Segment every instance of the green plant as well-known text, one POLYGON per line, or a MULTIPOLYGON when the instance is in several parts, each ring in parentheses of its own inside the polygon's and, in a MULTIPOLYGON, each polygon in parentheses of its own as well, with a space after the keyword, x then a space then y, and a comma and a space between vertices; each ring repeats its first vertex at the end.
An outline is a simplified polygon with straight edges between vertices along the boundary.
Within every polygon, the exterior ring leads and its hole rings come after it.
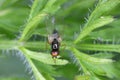
MULTIPOLYGON (((7 59, 2 53, 6 53, 10 54, 14 51, 18 56, 21 56, 22 60, 25 64, 27 69, 30 74, 31 79, 41 80, 54 80, 59 78, 66 78, 70 80, 112 80, 120 80, 120 72, 118 71, 120 67, 119 60, 120 46, 118 41, 120 36, 119 35, 119 30, 120 20, 116 16, 120 14, 119 8, 120 6, 120 0, 97 0, 99 1, 91 0, 69 0, 71 1, 65 0, 34 0, 32 3, 28 0, 11 0, 13 1, 5 0, 1 0, 0 11, 0 46, 1 54, 0 56, 1 62, 7 59), (53 29, 53 25, 51 25, 51 21, 52 21, 51 17, 55 17, 56 21, 54 25, 58 30, 60 32, 64 32, 60 34, 63 38, 61 45, 61 50, 60 55, 61 57, 57 59, 55 64, 50 54, 50 46, 47 51, 45 42, 46 43, 45 39, 47 39, 48 32, 46 32, 46 24, 49 31, 53 29), (96 4, 97 4, 92 11, 88 11, 88 8, 93 8, 91 7, 96 4), (86 13, 90 13, 85 22, 84 18, 86 15, 86 13), (34 36, 39 36, 38 40, 33 40, 34 36), (29 9, 28 4, 32 4, 29 9), (83 23, 84 25, 80 27, 83 23), (65 43, 65 47, 63 46, 65 43), (17 40, 16 38, 17 35, 17 40)), ((29 77, 17 77, 13 75, 13 76, 6 78, 4 76, 0 76, 0 80, 16 80, 20 78, 26 79, 30 79, 29 77)))

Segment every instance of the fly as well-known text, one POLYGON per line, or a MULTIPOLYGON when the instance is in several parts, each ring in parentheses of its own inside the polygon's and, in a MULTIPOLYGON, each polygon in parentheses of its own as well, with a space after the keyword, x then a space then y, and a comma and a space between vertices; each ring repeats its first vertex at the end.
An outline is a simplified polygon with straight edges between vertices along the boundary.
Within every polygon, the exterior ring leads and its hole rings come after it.
POLYGON ((59 56, 60 50, 59 52, 60 44, 61 40, 62 41, 61 37, 59 35, 58 31, 55 29, 54 29, 52 34, 50 35, 48 35, 48 41, 51 46, 51 54, 53 59, 57 58, 58 54, 59 56))

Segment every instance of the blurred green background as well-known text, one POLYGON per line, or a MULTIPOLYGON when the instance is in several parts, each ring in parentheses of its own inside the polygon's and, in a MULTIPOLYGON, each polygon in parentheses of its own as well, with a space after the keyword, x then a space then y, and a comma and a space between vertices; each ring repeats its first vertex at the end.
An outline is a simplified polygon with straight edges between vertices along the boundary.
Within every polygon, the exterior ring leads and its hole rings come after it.
MULTIPOLYGON (((55 20, 55 25, 54 23, 55 28, 57 25, 57 29, 59 29, 60 33, 62 36, 63 40, 70 41, 72 41, 71 42, 75 40, 76 36, 78 36, 80 32, 80 28, 83 28, 84 24, 87 22, 85 18, 88 18, 89 16, 95 8, 97 4, 98 0, 63 0, 65 1, 65 3, 61 5, 61 9, 56 12, 54 16, 55 20)), ((32 4, 34 0, 0 0, 0 41, 8 40, 8 42, 11 40, 18 40, 23 30, 28 19, 32 4)), ((26 66, 24 63, 24 57, 23 55, 21 56, 18 51, 12 50, 8 48, 9 49, 4 49, 4 45, 0 45, 0 80, 30 80, 33 74, 29 74, 29 70, 26 70, 26 66)), ((101 28, 96 29, 91 33, 89 35, 82 43, 94 43, 94 41, 100 41, 96 39, 102 38, 103 42, 104 44, 105 42, 104 41, 111 41, 108 43, 114 43, 119 45, 120 43, 120 18, 120 4, 113 9, 109 12, 105 13, 105 15, 111 15, 117 19, 112 22, 112 23, 106 25, 101 28), (108 27, 106 29, 106 26, 110 26, 108 27)), ((68 54, 69 56, 71 55, 69 51, 64 51, 62 52, 67 54, 66 55, 62 54, 65 58, 72 62, 73 61, 73 63, 63 66, 57 67, 56 72, 58 68, 58 73, 59 73, 64 76, 56 77, 54 76, 56 80, 73 80, 75 76, 82 72, 83 71, 79 72, 78 69, 79 67, 75 65, 73 60, 69 59, 68 54)), ((49 20, 44 22, 38 25, 37 29, 34 33, 34 36, 33 36, 28 40, 31 41, 38 41, 40 40, 45 42, 43 36, 45 35, 46 36, 49 32, 46 31, 46 27, 49 26, 53 26, 52 22, 51 21, 52 19, 49 20), (34 37, 36 34, 37 38, 34 37), (42 24, 42 28, 41 26, 42 24)), ((110 53, 112 54, 107 54, 105 55, 116 60, 119 60, 115 64, 117 66, 113 67, 119 70, 120 69, 120 65, 119 62, 120 55, 116 53, 110 53)), ((120 72, 116 70, 115 73, 116 71, 115 75, 119 76, 120 74, 120 72)), ((93 55, 96 56, 104 58, 105 57, 101 55, 93 55)), ((89 53, 90 55, 94 53, 101 53, 96 51, 97 52, 91 52, 89 53)), ((84 80, 79 78, 78 78, 75 80, 84 80)), ((39 65, 39 62, 35 61, 33 61, 37 64, 38 63, 39 65)), ((112 78, 111 80, 117 79, 120 80, 117 78, 112 78)), ((32 47, 29 46, 30 50, 32 47)), ((82 50, 84 51, 82 52, 88 52, 86 51, 82 50)), ((37 51, 40 51, 38 48, 37 51)), ((93 80, 97 80, 99 79, 95 79, 93 80)), ((107 6, 110 7, 111 5, 107 6)), ((106 77, 105 80, 107 80, 106 77)), ((55 74, 58 75, 60 74, 55 74)), ((106 0, 102 0, 104 1, 106 0)))

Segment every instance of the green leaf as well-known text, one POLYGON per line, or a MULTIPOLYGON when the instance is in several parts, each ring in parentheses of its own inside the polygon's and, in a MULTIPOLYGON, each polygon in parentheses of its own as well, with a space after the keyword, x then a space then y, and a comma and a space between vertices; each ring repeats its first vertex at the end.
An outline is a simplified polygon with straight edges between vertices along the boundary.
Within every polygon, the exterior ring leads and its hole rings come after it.
MULTIPOLYGON (((46 76, 58 76, 58 74, 55 69, 56 68, 51 65, 45 64, 39 61, 32 59, 32 60, 36 66, 37 68, 42 74, 43 76, 47 75, 46 76)), ((45 77, 45 78, 46 78, 47 77, 45 77)))
POLYGON ((46 64, 57 65, 64 65, 68 63, 68 61, 67 60, 63 60, 59 59, 56 58, 56 64, 54 61, 51 55, 50 54, 46 54, 41 52, 37 53, 39 52, 35 52, 25 49, 26 48, 22 48, 22 52, 23 50, 26 54, 28 56, 33 59, 40 61, 46 64))
POLYGON ((39 72, 35 65, 27 53, 24 48, 20 47, 19 49, 21 50, 27 59, 29 63, 32 68, 34 75, 36 79, 37 80, 46 80, 43 75, 39 72))
POLYGON ((86 23, 86 25, 78 37, 75 41, 74 43, 78 43, 78 41, 80 41, 85 37, 91 32, 95 29, 103 26, 104 25, 105 25, 113 21, 114 20, 113 17, 109 16, 103 16, 99 18, 92 23, 88 25, 86 23))
POLYGON ((46 80, 43 76, 38 70, 34 64, 31 59, 27 58, 27 59, 29 62, 31 66, 36 79, 37 80, 46 80))
MULTIPOLYGON (((55 14, 55 13, 59 8, 61 4, 57 5, 55 5, 55 2, 58 2, 55 0, 49 0, 45 5, 44 9, 41 11, 29 21, 26 25, 25 29, 23 31, 22 35, 20 39, 20 41, 25 41, 29 39, 33 33, 34 31, 38 26, 38 24, 39 24, 44 21, 44 20, 48 15, 52 15, 55 14)), ((39 4, 34 3, 37 4, 34 6, 39 7, 36 5, 39 5, 39 4)), ((35 8, 33 8, 32 11, 35 11, 33 9, 35 8)))
POLYGON ((4 35, 8 37, 5 38, 15 38, 17 34, 15 33, 19 33, 19 29, 22 27, 20 27, 24 22, 28 14, 29 9, 22 7, 16 8, 11 7, 1 10, 0 11, 0 33, 2 34, 6 34, 4 35))
POLYGON ((11 5, 15 4, 18 0, 11 0, 13 1, 5 0, 1 0, 0 4, 1 3, 3 4, 0 5, 0 9, 8 7, 11 5))
POLYGON ((90 76, 88 75, 82 75, 84 76, 79 75, 81 76, 77 76, 76 75, 75 80, 90 80, 90 76))
POLYGON ((20 79, 25 80, 26 80, 26 78, 16 77, 12 76, 14 77, 10 76, 12 77, 6 77, 8 78, 4 77, 0 77, 0 80, 22 80, 20 79))
POLYGON ((81 52, 74 48, 71 48, 71 49, 74 53, 76 57, 80 60, 82 60, 92 63, 97 64, 110 63, 114 61, 110 59, 101 59, 90 56, 82 52, 81 52))
POLYGON ((99 30, 97 30, 91 33, 90 36, 93 38, 98 38, 98 37, 103 39, 105 41, 109 41, 114 42, 112 41, 117 42, 119 41, 119 37, 120 37, 119 33, 120 27, 119 29, 120 21, 119 19, 118 19, 114 21, 108 25, 107 25, 103 28, 102 28, 99 30), (108 26, 108 27, 107 28, 107 26, 108 26))
POLYGON ((110 72, 105 70, 105 66, 103 66, 103 64, 107 66, 108 65, 113 63, 113 60, 109 59, 103 59, 105 58, 101 59, 103 58, 97 58, 93 57, 81 52, 74 48, 71 48, 71 49, 74 53, 75 56, 78 60, 80 64, 83 69, 84 73, 87 75, 91 75, 92 76, 96 74, 102 76, 106 76, 104 75, 109 76, 111 76, 111 74, 109 73, 110 72))
POLYGON ((30 13, 29 20, 36 16, 44 7, 46 2, 48 1, 46 0, 35 0, 32 5, 31 12, 30 13))
POLYGON ((113 21, 113 18, 110 16, 105 16, 105 12, 107 12, 111 10, 119 4, 120 2, 119 0, 114 0, 116 1, 110 0, 106 0, 108 1, 99 1, 99 2, 95 9, 90 16, 88 20, 83 29, 83 30, 78 37, 74 42, 75 43, 79 43, 77 42, 81 41, 81 39, 85 37, 91 32, 95 29, 99 27, 103 27, 102 26, 107 24, 113 21), (112 5, 110 7, 106 7, 109 5, 112 5))
POLYGON ((0 48, 1 50, 6 49, 12 49, 17 48, 18 43, 16 42, 18 41, 14 41, 4 40, 0 40, 0 48))
POLYGON ((43 21, 48 14, 44 13, 42 13, 38 15, 31 19, 31 21, 27 23, 25 28, 20 39, 20 41, 25 41, 29 39, 36 28, 39 23, 43 21))
POLYGON ((93 57, 104 58, 110 59, 116 56, 115 55, 114 53, 106 52, 99 52, 97 53, 92 55, 93 57))
POLYGON ((116 1, 110 0, 105 0, 107 1, 103 0, 99 0, 99 1, 95 9, 90 16, 89 19, 88 23, 94 22, 94 20, 95 20, 102 16, 107 15, 112 11, 110 10, 113 10, 116 6, 120 4, 120 0, 114 0, 116 1), (108 8, 108 6, 109 6, 109 7, 108 8))
POLYGON ((120 52, 120 45, 108 44, 79 44, 81 45, 77 48, 84 50, 88 50, 101 51, 109 51, 116 52, 120 52))

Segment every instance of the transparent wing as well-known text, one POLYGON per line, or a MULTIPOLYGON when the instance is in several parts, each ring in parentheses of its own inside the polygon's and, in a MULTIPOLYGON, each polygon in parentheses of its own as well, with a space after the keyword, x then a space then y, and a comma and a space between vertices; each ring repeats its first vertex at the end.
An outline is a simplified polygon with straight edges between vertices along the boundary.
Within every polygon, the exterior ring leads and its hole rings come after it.
POLYGON ((53 17, 47 17, 46 22, 46 30, 48 34, 52 34, 52 33, 55 28, 55 18, 53 17))

